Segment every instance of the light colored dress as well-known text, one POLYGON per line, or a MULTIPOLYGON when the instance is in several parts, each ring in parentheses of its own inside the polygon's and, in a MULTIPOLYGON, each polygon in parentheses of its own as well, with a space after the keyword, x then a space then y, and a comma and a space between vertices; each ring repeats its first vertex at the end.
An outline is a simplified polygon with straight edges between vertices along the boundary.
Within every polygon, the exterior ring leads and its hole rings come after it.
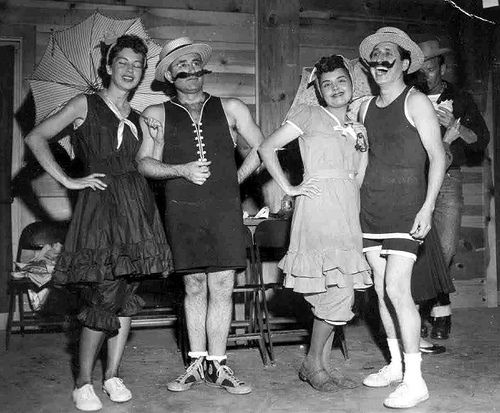
POLYGON ((361 158, 361 152, 355 148, 356 134, 351 130, 351 134, 338 119, 323 107, 303 105, 287 117, 286 122, 300 130, 299 144, 304 167, 304 179, 313 176, 317 177, 321 194, 313 198, 299 196, 296 200, 288 252, 278 265, 285 273, 285 286, 303 294, 313 307, 313 312, 320 318, 338 321, 348 321, 352 316, 350 309, 353 299, 353 289, 364 289, 372 284, 369 267, 362 253, 362 235, 359 220, 360 201, 359 188, 355 178, 361 158), (334 287, 334 292, 326 293, 334 287), (319 306, 325 307, 321 312, 319 306))

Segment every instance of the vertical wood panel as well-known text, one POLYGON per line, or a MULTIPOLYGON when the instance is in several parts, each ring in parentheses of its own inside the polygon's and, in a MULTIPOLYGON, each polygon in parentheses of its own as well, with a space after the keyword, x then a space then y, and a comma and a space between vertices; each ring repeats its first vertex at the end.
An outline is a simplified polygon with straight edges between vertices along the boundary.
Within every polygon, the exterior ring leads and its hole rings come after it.
POLYGON ((259 9, 257 18, 259 45, 259 65, 257 69, 259 73, 259 95, 260 125, 264 135, 267 135, 279 126, 292 102, 299 82, 300 71, 299 64, 299 0, 259 0, 259 9))

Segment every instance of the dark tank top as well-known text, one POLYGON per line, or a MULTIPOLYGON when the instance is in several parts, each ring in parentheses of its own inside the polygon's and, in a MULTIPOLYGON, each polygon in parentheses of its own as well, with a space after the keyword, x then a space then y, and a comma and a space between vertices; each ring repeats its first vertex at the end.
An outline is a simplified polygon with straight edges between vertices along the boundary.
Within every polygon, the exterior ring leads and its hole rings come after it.
POLYGON ((411 87, 406 87, 400 95, 390 104, 386 107, 381 108, 376 106, 376 98, 372 99, 368 106, 364 123, 367 130, 369 142, 369 160, 363 184, 361 190, 361 224, 363 233, 379 234, 384 233, 408 233, 411 229, 414 220, 424 201, 426 193, 426 182, 425 167, 427 155, 417 130, 408 120, 405 114, 405 102, 411 87))
POLYGON ((175 100, 165 103, 165 145, 163 161, 168 164, 183 164, 203 159, 213 162, 209 165, 211 176, 200 186, 181 178, 166 180, 165 193, 165 217, 167 237, 172 247, 175 271, 188 272, 199 271, 210 272, 228 269, 242 268, 246 266, 246 254, 244 238, 242 212, 235 157, 235 149, 224 110, 220 98, 208 96, 203 107, 199 124, 195 123, 187 110, 175 100))

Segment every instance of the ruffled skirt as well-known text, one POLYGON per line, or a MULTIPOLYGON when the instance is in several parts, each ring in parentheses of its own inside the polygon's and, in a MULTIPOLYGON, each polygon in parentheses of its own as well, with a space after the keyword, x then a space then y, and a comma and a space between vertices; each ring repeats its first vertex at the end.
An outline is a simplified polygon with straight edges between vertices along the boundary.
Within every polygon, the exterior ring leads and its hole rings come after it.
POLYGON ((81 190, 65 242, 64 249, 59 258, 53 273, 54 282, 58 284, 81 283, 97 283, 125 276, 139 277, 145 275, 160 273, 167 274, 172 271, 172 256, 154 199, 145 179, 136 170, 119 175, 111 176, 107 181, 108 187, 104 191, 87 189, 81 190))
POLYGON ((292 223, 290 241, 288 252, 280 262, 279 266, 285 274, 285 286, 297 292, 306 294, 317 293, 322 293, 332 286, 343 288, 365 289, 372 285, 370 268, 362 253, 362 235, 359 220, 359 191, 354 179, 321 179, 319 183, 321 194, 313 199, 301 195, 297 200, 292 223))

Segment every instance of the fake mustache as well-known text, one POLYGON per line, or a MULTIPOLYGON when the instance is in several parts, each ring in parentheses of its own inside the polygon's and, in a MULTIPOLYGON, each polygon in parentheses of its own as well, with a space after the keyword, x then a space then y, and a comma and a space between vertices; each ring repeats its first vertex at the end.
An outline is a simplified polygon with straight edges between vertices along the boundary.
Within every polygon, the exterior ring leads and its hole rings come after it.
POLYGON ((388 61, 384 61, 380 62, 372 61, 368 62, 368 66, 371 67, 377 67, 381 66, 387 68, 387 69, 391 69, 394 65, 395 63, 395 59, 392 63, 388 61))
POLYGON ((206 74, 208 74, 212 73, 212 71, 204 69, 201 70, 193 73, 183 72, 181 72, 176 75, 173 79, 174 81, 178 79, 183 79, 191 77, 200 77, 206 74))

